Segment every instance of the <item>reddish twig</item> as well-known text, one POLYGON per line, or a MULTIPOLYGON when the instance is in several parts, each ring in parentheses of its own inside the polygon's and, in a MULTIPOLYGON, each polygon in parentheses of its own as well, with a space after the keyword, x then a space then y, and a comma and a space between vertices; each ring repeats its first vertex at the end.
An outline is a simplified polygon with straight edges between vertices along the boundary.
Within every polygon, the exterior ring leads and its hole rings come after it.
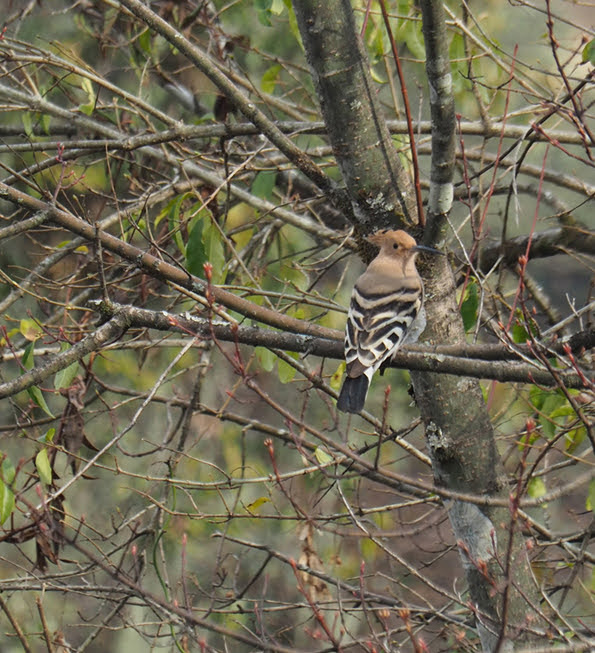
MULTIPOLYGON (((502 127, 500 132, 495 161, 493 165, 493 170, 492 177, 489 188, 487 192, 483 210, 476 230, 472 220, 473 242, 469 255, 469 260, 472 261, 476 255, 478 250, 482 232, 488 213, 489 205, 495 189, 497 174, 500 162, 505 157, 502 154, 502 150, 508 114, 508 110, 512 89, 512 84, 518 49, 518 45, 515 45, 511 66, 509 83, 507 88, 505 104, 502 122, 502 127)), ((471 270, 467 269, 461 292, 461 301, 464 296, 466 288, 470 278, 471 270)), ((469 188, 470 180, 468 174, 466 174, 465 182, 469 188)), ((490 401, 488 398, 488 406, 490 401)))
POLYGON ((513 544, 519 512, 521 498, 525 488, 524 478, 527 465, 527 460, 530 449, 530 445, 531 437, 535 427, 533 420, 528 419, 526 423, 526 432, 525 443, 519 464, 519 469, 517 477, 516 491, 510 494, 510 501, 509 505, 510 515, 510 520, 508 530, 508 540, 506 544, 506 549, 503 568, 503 573, 502 602, 500 612, 500 628, 498 636, 498 640, 494 649, 495 653, 499 652, 505 640, 508 623, 509 613, 511 581, 510 577, 513 548, 513 544))
POLYGON ((546 7, 548 18, 546 22, 548 30, 548 34, 551 46, 552 54, 561 78, 568 93, 569 98, 574 108, 574 117, 573 121, 576 125, 579 132, 584 140, 584 145, 588 158, 593 162, 593 156, 586 138, 590 139, 591 144, 595 143, 594 137, 585 121, 583 120, 584 108, 580 106, 577 100, 577 95, 572 89, 558 56, 558 52, 559 45, 553 31, 554 24, 551 12, 550 0, 546 0, 546 7))
POLYGON ((506 329, 508 332, 514 318, 514 313, 521 294, 524 289, 524 277, 534 234, 539 213, 540 203, 543 190, 543 182, 547 158, 549 150, 549 145, 547 145, 545 150, 539 182, 533 219, 526 247, 525 254, 519 257, 519 264, 520 268, 519 277, 519 281, 517 289, 510 312, 509 320, 506 329))
POLYGON ((291 495, 286 489, 283 483, 277 464, 274 451, 273 440, 267 437, 264 441, 264 446, 266 447, 270 457, 278 487, 290 503, 298 516, 301 518, 308 520, 308 514, 303 510, 299 506, 291 495))
POLYGON ((307 601, 311 609, 316 620, 322 628, 328 639, 332 644, 337 652, 338 653, 342 650, 340 643, 333 634, 317 604, 313 601, 304 586, 300 573, 297 568, 297 564, 294 559, 290 559, 290 564, 292 568, 298 584, 298 589, 307 601))
POLYGON ((566 155, 582 163, 593 166, 593 163, 588 161, 581 157, 577 155, 572 153, 568 148, 563 146, 557 139, 550 137, 540 125, 532 121, 531 125, 534 131, 539 134, 549 143, 561 151, 566 155))
POLYGON ((380 5, 386 30, 390 41, 393 56, 398 74, 405 111, 408 131, 414 176, 414 181, 419 220, 419 225, 423 228, 425 225, 425 217, 423 209, 423 202, 421 192, 421 186, 419 166, 415 144, 415 139, 413 127, 413 121, 410 108, 407 89, 397 48, 391 28, 385 2, 385 0, 380 0, 380 5))
POLYGON ((416 638, 414 633, 410 618, 410 610, 407 608, 402 608, 398 610, 398 614, 404 623, 405 629, 412 643, 414 653, 428 653, 429 649, 422 638, 416 638))

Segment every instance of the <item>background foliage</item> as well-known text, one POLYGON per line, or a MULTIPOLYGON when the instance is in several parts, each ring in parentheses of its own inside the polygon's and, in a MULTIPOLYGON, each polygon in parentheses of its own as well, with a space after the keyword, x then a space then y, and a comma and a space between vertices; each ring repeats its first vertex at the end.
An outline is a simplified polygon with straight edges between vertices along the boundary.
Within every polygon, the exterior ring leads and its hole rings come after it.
MULTIPOLYGON (((347 419, 333 405, 342 374, 340 338, 352 284, 362 268, 348 218, 270 137, 275 126, 340 186, 341 176, 329 145, 291 4, 287 0, 154 2, 150 8, 195 45, 205 67, 114 1, 56 2, 10 2, 0 43, 1 286, 0 453, 0 606, 7 618, 0 628, 1 651, 36 650, 286 650, 480 650, 455 539, 433 480, 418 412, 408 393, 408 372, 393 369, 374 381, 364 416, 347 419), (256 127, 239 111, 234 92, 239 92, 265 116, 256 127)), ((456 355, 463 373, 480 377, 513 497, 524 500, 512 526, 524 535, 549 628, 542 642, 586 651, 593 642, 593 508, 595 504, 592 361, 593 332, 593 33, 585 26, 591 7, 569 3, 486 3, 481 8, 449 1, 446 7, 459 126, 455 202, 444 248, 456 273, 469 348, 429 355, 411 353, 396 362, 401 367, 432 365, 448 372, 456 355)), ((413 2, 387 3, 412 103, 423 191, 428 187, 430 126, 420 15, 413 2)), ((411 169, 409 142, 387 33, 378 6, 355 2, 354 9, 371 62, 373 79, 402 162, 411 169)))

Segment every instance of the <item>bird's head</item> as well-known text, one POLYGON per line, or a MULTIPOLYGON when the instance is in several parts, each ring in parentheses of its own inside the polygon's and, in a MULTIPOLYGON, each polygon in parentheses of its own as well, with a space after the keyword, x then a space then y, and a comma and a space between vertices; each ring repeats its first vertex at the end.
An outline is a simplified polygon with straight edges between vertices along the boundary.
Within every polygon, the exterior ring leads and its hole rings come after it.
POLYGON ((367 238, 368 242, 380 248, 383 255, 407 257, 421 251, 426 251, 437 254, 443 253, 432 248, 417 244, 414 238, 402 230, 391 230, 385 229, 374 233, 367 238))
POLYGON ((392 230, 384 229, 374 233, 367 238, 368 242, 378 247, 386 253, 398 252, 403 254, 409 250, 411 250, 417 246, 416 241, 408 234, 402 230, 392 230))

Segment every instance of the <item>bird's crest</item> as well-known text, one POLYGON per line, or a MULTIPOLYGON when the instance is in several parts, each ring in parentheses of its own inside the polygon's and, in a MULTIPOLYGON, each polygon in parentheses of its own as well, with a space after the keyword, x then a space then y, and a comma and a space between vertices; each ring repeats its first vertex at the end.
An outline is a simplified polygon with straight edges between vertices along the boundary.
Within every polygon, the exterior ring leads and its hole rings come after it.
POLYGON ((407 250, 416 247, 416 241, 408 234, 402 230, 391 230, 386 229, 375 232, 367 238, 368 242, 381 248, 388 246, 388 248, 407 250))

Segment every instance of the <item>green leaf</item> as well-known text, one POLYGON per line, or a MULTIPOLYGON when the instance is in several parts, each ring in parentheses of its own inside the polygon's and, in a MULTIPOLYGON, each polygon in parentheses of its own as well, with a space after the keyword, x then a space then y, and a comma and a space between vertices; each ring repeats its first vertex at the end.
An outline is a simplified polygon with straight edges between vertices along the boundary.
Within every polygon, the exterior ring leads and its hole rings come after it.
POLYGON ((4 524, 4 523, 13 512, 15 505, 15 499, 14 494, 10 488, 0 479, 0 525, 4 524))
POLYGON ((202 239, 207 262, 211 263, 213 267, 213 276, 212 280, 214 284, 220 283, 224 279, 225 257, 221 234, 210 219, 204 222, 202 239))
POLYGON ((254 0, 254 4, 256 9, 259 22, 263 25, 269 27, 272 25, 270 19, 271 14, 272 0, 254 0))
POLYGON ((32 342, 38 339, 43 333, 41 328, 35 320, 29 319, 24 319, 20 321, 20 331, 23 336, 28 340, 32 342))
MULTIPOLYGON (((163 209, 159 213, 155 219, 154 224, 155 229, 163 219, 170 216, 173 208, 176 204, 180 204, 186 199, 193 196, 189 193, 185 193, 175 197, 167 203, 163 209)), ((134 219, 135 223, 138 223, 140 217, 140 213, 136 212, 131 215, 134 219)), ((178 209, 178 215, 179 213, 179 207, 178 209)), ((171 229, 171 223, 170 226, 171 229)))
POLYGON ((595 478, 589 483, 589 489, 586 502, 586 508, 592 511, 595 515, 595 478))
POLYGON ((37 406, 43 410, 47 415, 53 418, 54 416, 49 409, 46 402, 42 392, 37 386, 33 386, 26 389, 29 396, 37 406))
POLYGON ((41 117, 41 123, 45 134, 49 136, 50 132, 51 116, 48 112, 47 114, 42 114, 41 117))
POLYGON ((254 512, 259 508, 266 503, 270 502, 269 498, 265 496, 262 496, 257 499, 244 507, 251 513, 254 512))
POLYGON ((371 68, 370 71, 371 76, 374 82, 378 84, 385 84, 388 82, 387 78, 382 75, 378 72, 377 72, 375 68, 371 68))
MULTIPOLYGON (((398 15, 403 16, 409 16, 410 12, 410 6, 411 0, 398 0, 397 11, 398 15)), ((402 24, 408 22, 405 18, 399 19, 399 24, 402 24)))
POLYGON ((94 112, 96 98, 91 81, 87 78, 83 77, 81 81, 81 87, 87 95, 87 103, 79 105, 79 110, 86 115, 90 115, 94 112))
POLYGON ((459 32, 454 32, 449 46, 449 58, 453 63, 454 66, 458 63, 455 60, 460 60, 465 59, 465 45, 463 35, 459 32))
POLYGON ((25 369, 29 370, 33 368, 34 364, 34 351, 35 341, 31 341, 25 348, 22 359, 22 364, 25 369))
POLYGON ((567 452, 571 454, 575 452, 578 447, 582 444, 586 437, 587 433, 586 429, 583 425, 579 427, 571 430, 566 434, 565 439, 565 447, 567 452))
POLYGON ((277 363, 279 379, 282 384, 286 384, 292 381, 298 371, 292 366, 288 363, 281 359, 278 359, 277 363))
POLYGON ((340 389, 341 383, 342 378, 345 371, 346 365, 345 361, 342 361, 335 372, 331 377, 330 382, 330 387, 334 390, 338 391, 340 389))
POLYGON ((45 484, 50 485, 52 481, 52 472, 47 451, 44 447, 37 455, 35 459, 35 464, 40 478, 45 484))
POLYGON ((536 386, 531 386, 530 391, 530 401, 533 407, 538 411, 542 409, 544 403, 548 396, 552 394, 552 390, 545 390, 536 386))
POLYGON ((23 125, 24 130, 27 137, 29 139, 33 138, 32 116, 30 112, 21 112, 21 118, 23 125))
POLYGON ((587 62, 595 66, 595 39, 593 39, 587 43, 583 50, 582 55, 582 61, 586 63, 587 62))
POLYGON ((291 0, 283 0, 288 12, 289 20, 289 24, 290 30, 303 52, 304 48, 295 13, 292 4, 291 0))
POLYGON ((530 318, 527 322, 520 309, 516 311, 516 319, 513 325, 512 332, 512 338, 515 343, 520 344, 525 343, 529 338, 529 333, 532 333, 534 336, 537 335, 537 329, 535 324, 530 318))
POLYGON ((4 523, 13 512, 15 505, 15 499, 13 491, 9 486, 13 483, 16 473, 14 466, 8 457, 4 455, 0 469, 0 525, 4 523))
POLYGON ((4 455, 0 469, 0 526, 4 523, 13 512, 15 505, 15 499, 13 491, 9 486, 13 483, 16 474, 14 466, 8 457, 4 455))
POLYGON ((467 91, 468 84, 465 78, 467 71, 467 61, 465 53, 465 45, 463 37, 461 33, 455 32, 451 41, 449 49, 449 56, 451 63, 452 73, 453 91, 455 97, 462 93, 467 91))
POLYGON ((267 372, 271 372, 274 367, 276 358, 275 354, 268 349, 267 348, 259 346, 255 348, 254 352, 261 368, 267 372))
POLYGON ((562 395, 555 391, 550 391, 543 401, 541 408, 541 413, 539 419, 543 434, 546 438, 550 439, 554 437, 562 424, 555 419, 563 415, 573 414, 572 408, 567 403, 566 398, 562 395))
POLYGON ((389 42, 384 28, 380 29, 377 23, 370 21, 369 20, 366 32, 366 42, 367 42, 372 55, 372 63, 375 64, 379 62, 388 51, 389 42))
POLYGON ((475 279, 471 279, 468 284, 465 290, 465 295, 461 307, 461 314, 463 321, 465 331, 471 330, 475 325, 477 321, 479 304, 478 289, 477 283, 475 279))
POLYGON ((47 443, 52 443, 56 432, 56 428, 52 427, 42 436, 42 440, 47 443))
POLYGON ((416 59, 425 60, 425 46, 422 31, 421 22, 408 20, 405 23, 403 31, 403 39, 411 53, 416 59))
POLYGON ((279 78, 279 74, 281 70, 281 64, 274 64, 266 70, 261 79, 261 88, 264 92, 269 94, 273 93, 277 84, 279 78))
POLYGON ((521 344, 525 343, 528 339, 529 335, 524 325, 518 322, 513 323, 512 332, 512 338, 513 342, 517 344, 521 344))
POLYGON ((151 31, 147 28, 138 36, 137 42, 141 50, 150 57, 151 55, 151 31))
MULTIPOLYGON (((79 361, 75 361, 67 367, 56 373, 54 380, 54 388, 57 390, 70 387, 79 370, 79 361)), ((62 353, 70 348, 66 343, 62 343, 61 348, 62 353)))
POLYGON ((1 478, 7 485, 11 485, 13 483, 16 473, 14 466, 9 458, 5 455, 2 461, 0 469, 1 473, 1 478))
POLYGON ((314 452, 315 457, 319 464, 324 465, 328 464, 333 462, 333 457, 326 451, 319 446, 317 446, 314 452))
POLYGON ((529 482, 527 489, 528 495, 533 498, 540 498, 546 494, 546 487, 544 482, 541 477, 532 477, 529 482))
POLYGON ((180 229, 180 217, 181 205, 186 198, 186 194, 183 194, 174 199, 173 201, 168 204, 168 222, 170 233, 173 234, 174 240, 180 252, 185 256, 186 254, 186 247, 184 243, 180 229))
POLYGON ((275 171, 261 171, 255 176, 251 189, 252 193, 258 197, 271 201, 273 198, 273 191, 275 184, 277 172, 275 171))
POLYGON ((525 344, 529 338, 529 335, 525 327, 521 323, 516 322, 512 327, 511 336, 514 343, 519 344, 525 344))
POLYGON ((205 222, 209 218, 200 211, 198 220, 196 220, 190 232, 186 248, 186 266, 188 271, 192 274, 199 277, 204 277, 204 263, 208 260, 203 242, 203 230, 205 222))
POLYGON ((366 538, 361 538, 358 545, 362 548, 360 554, 363 560, 375 560, 379 553, 379 549, 377 544, 372 539, 366 538))

